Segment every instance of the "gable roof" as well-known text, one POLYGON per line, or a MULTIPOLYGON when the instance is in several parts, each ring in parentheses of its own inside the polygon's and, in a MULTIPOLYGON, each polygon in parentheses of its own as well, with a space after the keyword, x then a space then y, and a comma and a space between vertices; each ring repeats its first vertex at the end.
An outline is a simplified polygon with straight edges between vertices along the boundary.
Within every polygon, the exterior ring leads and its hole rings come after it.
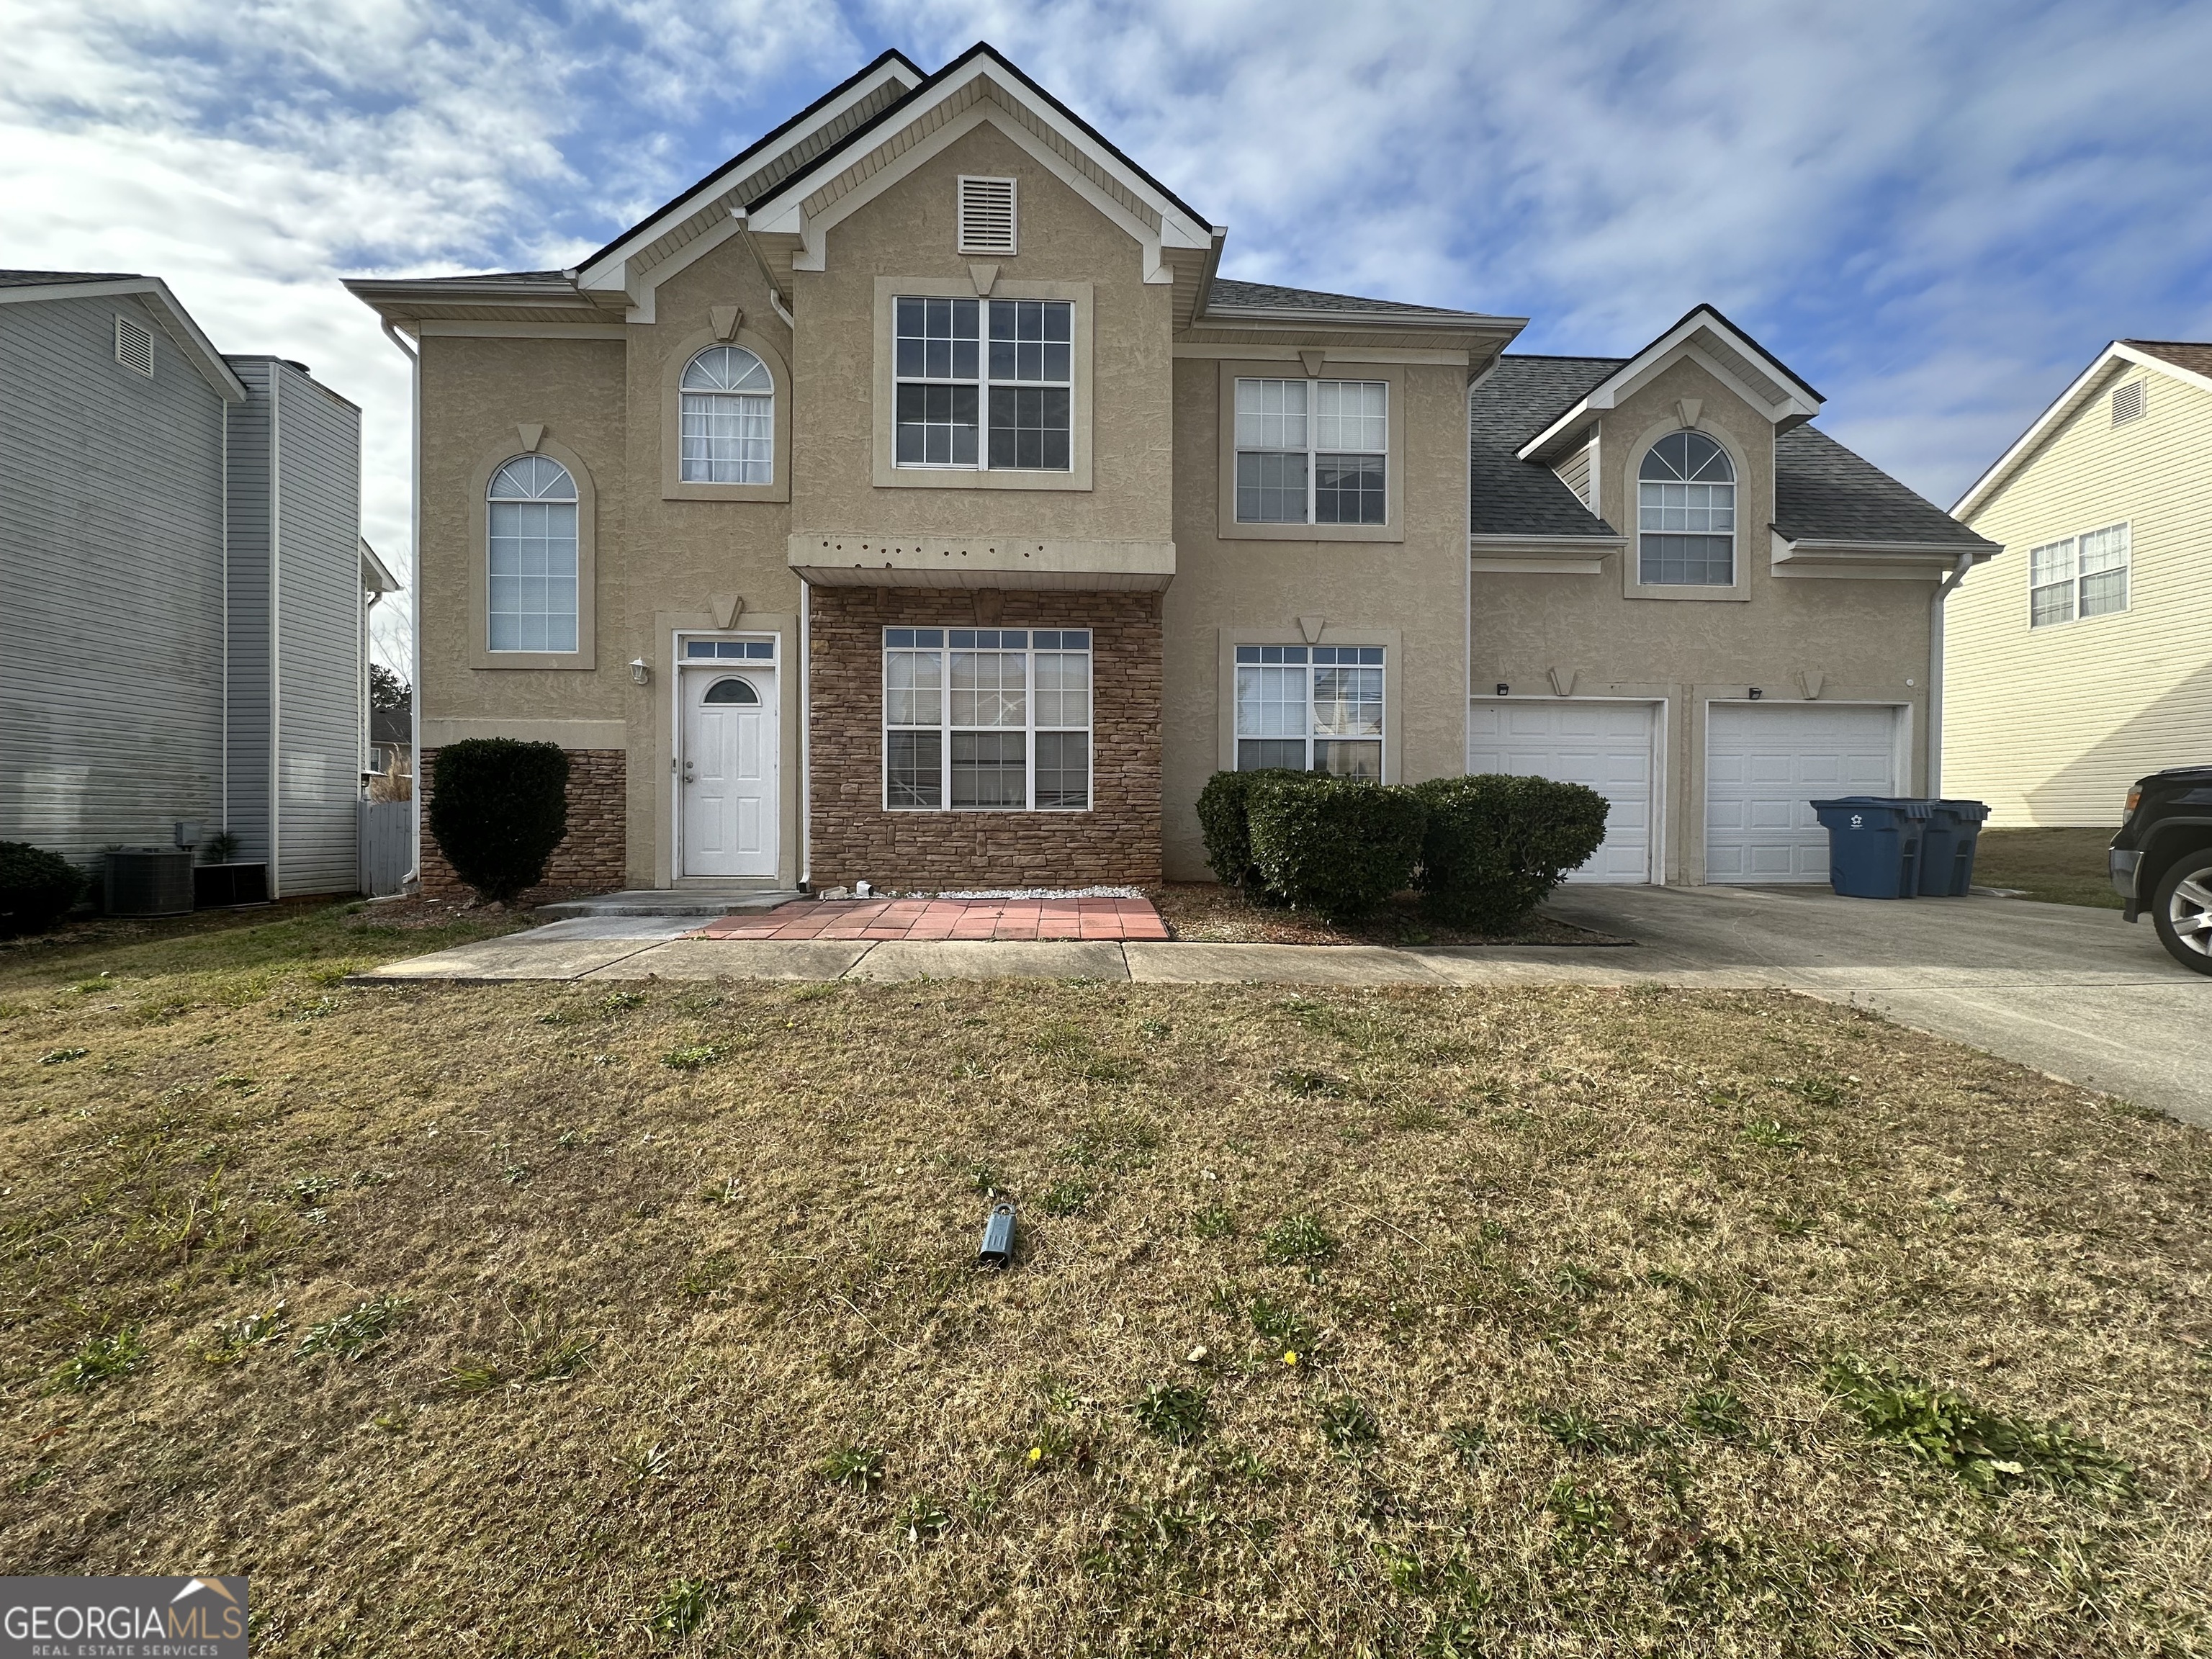
POLYGON ((2102 389, 2103 381, 2113 376, 2116 366, 2142 365, 2212 393, 2212 343, 2124 340, 2113 340, 1953 505, 1951 514, 1967 521, 2041 448, 2045 440, 2102 389))
POLYGON ((1311 321, 1329 324, 1380 323, 1398 326, 1466 326, 1471 324, 1516 333, 1526 319, 1216 277, 1211 279, 1199 301, 1194 322, 1311 321))
POLYGON ((1777 434, 1774 529, 1788 541, 1917 546, 1956 546, 1960 551, 1996 547, 1922 496, 1810 424, 1777 434))
POLYGON ((247 390, 215 346, 161 279, 137 274, 64 272, 11 270, 0 272, 0 304, 85 298, 133 296, 144 305, 168 338, 219 397, 229 404, 244 402, 247 390))
POLYGON ((1690 355, 1780 427, 1797 424, 1817 415, 1824 401, 1820 394, 1713 307, 1700 304, 1617 368, 1522 447, 1521 458, 1532 460, 1571 441, 1586 415, 1611 408, 1680 353, 1690 355))

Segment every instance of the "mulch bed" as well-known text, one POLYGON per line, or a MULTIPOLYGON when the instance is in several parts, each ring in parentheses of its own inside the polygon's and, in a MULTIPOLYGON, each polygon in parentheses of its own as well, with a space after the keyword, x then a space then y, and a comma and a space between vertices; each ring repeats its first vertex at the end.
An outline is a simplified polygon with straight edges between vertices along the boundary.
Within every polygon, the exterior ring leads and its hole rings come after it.
POLYGON ((1402 894, 1387 908, 1358 922, 1334 926, 1313 914, 1255 904, 1235 890, 1211 883, 1170 883, 1145 890, 1176 939, 1193 942, 1408 946, 1433 945, 1618 945, 1633 941, 1569 923, 1536 910, 1517 928, 1500 934, 1440 925, 1420 914, 1412 894, 1402 894))

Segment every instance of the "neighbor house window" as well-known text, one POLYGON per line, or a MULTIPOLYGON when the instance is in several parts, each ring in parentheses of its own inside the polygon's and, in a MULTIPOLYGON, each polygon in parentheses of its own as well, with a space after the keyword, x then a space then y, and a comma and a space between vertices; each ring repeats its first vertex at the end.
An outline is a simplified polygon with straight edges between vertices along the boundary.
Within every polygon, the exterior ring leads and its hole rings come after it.
POLYGON ((1071 470, 1073 302, 1060 301, 901 297, 896 301, 896 464, 902 467, 1066 471, 1071 470))
POLYGON ((760 357, 741 347, 719 344, 702 351, 686 366, 680 386, 681 477, 684 482, 760 485, 773 482, 774 398, 772 377, 760 357))
POLYGON ((2126 611, 2129 603, 2130 526, 2124 523, 2035 547, 2030 550, 2030 626, 2041 627, 2126 611))
POLYGON ((1255 378, 1236 381, 1236 514, 1238 523, 1381 525, 1387 521, 1388 382, 1255 378))
POLYGON ((578 649, 578 491, 568 470, 547 457, 530 453, 510 459, 495 472, 489 489, 489 648, 494 652, 572 653, 578 649))
POLYGON ((1678 431, 1662 438, 1645 455, 1638 469, 1639 582, 1645 585, 1733 586, 1735 518, 1735 481, 1732 461, 1719 442, 1699 432, 1678 431))
POLYGON ((884 630, 885 805, 893 810, 1083 810, 1091 805, 1091 635, 1085 629, 893 628, 884 630))
POLYGON ((1236 764, 1238 770, 1283 768, 1378 780, 1382 775, 1384 649, 1372 647, 1238 646, 1236 651, 1236 764))

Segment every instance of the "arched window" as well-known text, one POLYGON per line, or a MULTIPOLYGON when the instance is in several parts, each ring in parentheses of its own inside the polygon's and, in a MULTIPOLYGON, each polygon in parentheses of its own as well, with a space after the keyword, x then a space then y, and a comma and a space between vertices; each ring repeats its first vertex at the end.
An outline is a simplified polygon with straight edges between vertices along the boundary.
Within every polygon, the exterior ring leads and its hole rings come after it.
POLYGON ((1733 586, 1735 515, 1734 465, 1722 445, 1701 432, 1683 430, 1663 436, 1645 453, 1638 471, 1639 582, 1645 585, 1733 586))
POLYGON ((767 484, 772 482, 774 421, 772 376, 760 358, 743 347, 720 345, 703 349, 688 363, 681 380, 681 479, 685 482, 735 484, 767 484))
POLYGON ((578 649, 579 495, 574 480, 563 466, 544 455, 525 454, 510 459, 495 472, 489 489, 489 648, 494 652, 572 653, 578 649))
POLYGON ((705 703, 755 705, 760 702, 758 693, 751 684, 743 679, 732 678, 720 680, 708 689, 702 700, 705 703))

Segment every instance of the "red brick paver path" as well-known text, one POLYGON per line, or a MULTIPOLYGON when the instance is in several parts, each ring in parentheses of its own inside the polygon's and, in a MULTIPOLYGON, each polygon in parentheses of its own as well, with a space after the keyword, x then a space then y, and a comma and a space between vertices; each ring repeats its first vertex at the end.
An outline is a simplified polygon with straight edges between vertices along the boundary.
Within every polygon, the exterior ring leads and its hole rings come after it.
POLYGON ((848 901, 798 900, 766 912, 734 914, 719 918, 685 937, 713 939, 1024 940, 1166 940, 1170 934, 1152 902, 1141 898, 1089 897, 1054 899, 913 899, 848 901))

